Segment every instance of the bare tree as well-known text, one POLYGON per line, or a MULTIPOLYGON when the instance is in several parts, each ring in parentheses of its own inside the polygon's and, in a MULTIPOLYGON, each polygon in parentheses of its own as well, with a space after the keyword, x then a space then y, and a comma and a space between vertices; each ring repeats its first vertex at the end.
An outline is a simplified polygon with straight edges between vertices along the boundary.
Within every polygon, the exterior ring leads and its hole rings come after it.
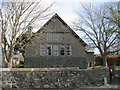
POLYGON ((2 51, 4 60, 6 67, 12 67, 12 59, 14 52, 14 47, 20 42, 18 41, 17 40, 18 35, 19 37, 23 35, 31 25, 33 25, 38 18, 39 21, 44 19, 51 14, 53 14, 50 11, 52 4, 48 5, 45 4, 40 1, 38 2, 28 2, 23 0, 23 2, 18 2, 18 0, 17 0, 13 2, 2 2, 0 14, 1 18, 0 16, 1 22, 1 35, 2 47, 2 51))
POLYGON ((94 8, 94 4, 88 3, 90 4, 82 4, 82 9, 83 7, 82 13, 78 12, 77 13, 79 17, 79 21, 75 22, 74 21, 75 29, 78 30, 82 31, 85 35, 87 40, 90 40, 94 46, 98 49, 102 57, 103 62, 104 63, 102 64, 107 66, 107 59, 106 57, 109 53, 116 52, 116 50, 110 50, 111 48, 116 46, 116 41, 118 33, 113 32, 117 30, 117 26, 115 24, 111 23, 112 22, 104 17, 106 17, 110 16, 109 4, 107 5, 103 4, 105 5, 101 5, 98 7, 99 6, 95 7, 94 8))

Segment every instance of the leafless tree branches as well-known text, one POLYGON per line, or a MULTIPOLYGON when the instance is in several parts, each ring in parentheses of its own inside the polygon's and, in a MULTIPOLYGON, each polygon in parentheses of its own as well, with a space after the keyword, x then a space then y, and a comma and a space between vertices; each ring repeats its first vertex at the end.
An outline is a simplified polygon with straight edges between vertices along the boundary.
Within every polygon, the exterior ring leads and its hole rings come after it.
MULTIPOLYGON (((100 54, 101 54, 103 59, 104 65, 108 65, 107 64, 106 56, 110 53, 112 52, 111 47, 114 47, 116 45, 116 41, 117 39, 118 33, 113 32, 117 30, 117 26, 114 24, 110 22, 111 21, 105 18, 106 17, 110 16, 110 11, 108 7, 112 7, 108 5, 102 5, 99 7, 94 7, 94 5, 92 4, 82 4, 82 7, 84 12, 82 14, 81 12, 77 12, 77 13, 79 16, 79 21, 75 22, 74 21, 75 29, 78 30, 79 30, 83 32, 87 38, 88 39, 90 40, 95 47, 99 49, 100 54)), ((115 52, 114 49, 113 51, 115 52)))
POLYGON ((35 21, 38 20, 43 20, 47 18, 51 13, 52 15, 52 12, 50 10, 52 6, 52 4, 48 5, 46 5, 40 1, 38 2, 27 2, 23 0, 23 2, 2 2, 2 6, 0 10, 1 27, 1 33, 2 45, 3 57, 5 62, 8 67, 11 67, 12 57, 14 52, 14 48, 19 42, 17 41, 17 37, 20 36, 21 36, 27 31, 28 27, 29 27, 34 24, 35 21))

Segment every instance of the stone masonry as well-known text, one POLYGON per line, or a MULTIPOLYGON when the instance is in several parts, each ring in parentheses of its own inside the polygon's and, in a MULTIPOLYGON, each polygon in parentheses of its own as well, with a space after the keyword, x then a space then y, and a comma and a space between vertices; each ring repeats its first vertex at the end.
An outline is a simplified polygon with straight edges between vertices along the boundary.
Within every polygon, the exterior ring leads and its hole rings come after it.
POLYGON ((2 72, 2 83, 1 88, 5 89, 16 88, 79 88, 85 86, 100 86, 104 84, 104 77, 109 77, 108 69, 106 68, 97 68, 85 70, 81 70, 78 68, 33 68, 35 69, 29 68, 24 68, 14 69, 16 68, 10 69, 8 70, 3 68, 1 73, 1 70, 0 72, 0 76, 2 72))

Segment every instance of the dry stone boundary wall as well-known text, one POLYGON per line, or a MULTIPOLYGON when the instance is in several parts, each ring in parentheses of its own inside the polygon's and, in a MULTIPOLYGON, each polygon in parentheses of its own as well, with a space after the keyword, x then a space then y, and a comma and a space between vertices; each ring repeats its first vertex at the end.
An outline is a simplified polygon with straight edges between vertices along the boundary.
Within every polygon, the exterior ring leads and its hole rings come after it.
POLYGON ((86 86, 99 86, 104 84, 104 77, 110 78, 109 77, 108 69, 106 68, 98 68, 83 70, 78 69, 80 68, 17 68, 9 69, 1 68, 0 71, 0 79, 2 82, 0 86, 0 87, 4 89, 17 88, 78 88, 86 86))

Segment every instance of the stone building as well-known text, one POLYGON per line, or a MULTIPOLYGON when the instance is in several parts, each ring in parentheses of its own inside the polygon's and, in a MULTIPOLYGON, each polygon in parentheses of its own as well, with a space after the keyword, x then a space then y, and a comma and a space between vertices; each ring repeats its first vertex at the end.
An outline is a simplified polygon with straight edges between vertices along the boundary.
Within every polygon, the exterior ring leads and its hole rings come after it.
POLYGON ((92 53, 90 52, 91 55, 88 55, 89 51, 88 53, 86 49, 87 44, 69 27, 56 13, 47 23, 43 25, 41 29, 37 32, 37 35, 30 40, 27 44, 25 48, 25 56, 24 67, 40 68, 51 67, 75 67, 86 68, 88 64, 89 63, 94 59, 93 50, 92 53))

